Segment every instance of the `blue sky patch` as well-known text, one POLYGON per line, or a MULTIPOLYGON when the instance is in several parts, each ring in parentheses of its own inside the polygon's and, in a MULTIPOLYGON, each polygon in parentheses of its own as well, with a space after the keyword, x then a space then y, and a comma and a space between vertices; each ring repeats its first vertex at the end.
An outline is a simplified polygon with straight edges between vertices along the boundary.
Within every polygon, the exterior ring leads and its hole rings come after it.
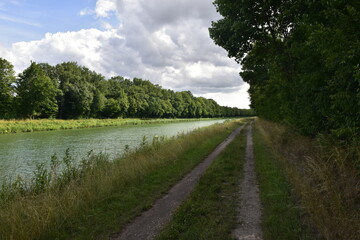
MULTIPOLYGON (((90 9, 95 8, 96 0, 64 0, 60 1, 48 0, 2 0, 0 4, 0 32, 2 33, 0 36, 0 45, 4 46, 8 46, 15 42, 39 40, 48 32, 53 33, 59 32, 76 31, 83 29, 95 28, 102 29, 102 23, 93 15, 80 15, 80 12, 86 9, 90 9)), ((116 22, 116 18, 113 16, 106 21, 115 24, 116 22)))

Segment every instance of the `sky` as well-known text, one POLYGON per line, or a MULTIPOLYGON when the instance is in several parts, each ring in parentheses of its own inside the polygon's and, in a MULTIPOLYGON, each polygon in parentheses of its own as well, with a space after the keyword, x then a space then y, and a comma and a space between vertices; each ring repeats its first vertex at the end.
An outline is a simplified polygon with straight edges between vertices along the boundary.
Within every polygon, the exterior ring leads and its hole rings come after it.
POLYGON ((249 108, 250 101, 247 91, 249 86, 243 82, 239 74, 241 66, 227 56, 227 52, 219 46, 215 45, 209 35, 208 29, 211 25, 211 21, 215 21, 221 18, 210 0, 183 0, 179 1, 165 0, 64 0, 60 1, 48 0, 0 0, 0 57, 6 59, 12 63, 17 73, 21 72, 30 65, 31 61, 48 63, 54 65, 64 62, 74 61, 109 78, 113 76, 123 76, 131 79, 135 77, 144 79, 160 85, 164 88, 176 91, 185 91, 189 90, 195 95, 213 99, 223 106, 243 108, 249 108))

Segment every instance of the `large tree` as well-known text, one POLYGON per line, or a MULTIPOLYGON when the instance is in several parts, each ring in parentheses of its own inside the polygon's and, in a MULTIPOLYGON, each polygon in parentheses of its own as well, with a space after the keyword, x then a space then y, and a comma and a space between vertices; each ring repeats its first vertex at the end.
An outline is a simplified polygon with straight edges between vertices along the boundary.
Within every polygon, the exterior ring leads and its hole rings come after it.
POLYGON ((215 0, 214 4, 219 12, 224 18, 212 23, 210 35, 216 43, 226 49, 229 55, 242 64, 241 77, 250 84, 250 90, 251 104, 259 116, 272 120, 290 124, 306 134, 315 135, 320 132, 332 133, 341 138, 352 139, 359 137, 360 129, 360 90, 359 70, 360 48, 360 2, 355 0, 319 1, 293 0, 243 0, 239 1, 225 0, 215 0))
POLYGON ((14 93, 15 73, 13 69, 13 65, 8 61, 6 59, 0 58, 0 118, 9 118, 14 116, 14 112, 13 105, 14 93))
POLYGON ((91 116, 92 108, 101 108, 102 102, 101 96, 98 96, 97 102, 99 101, 97 106, 93 106, 94 95, 96 88, 94 83, 90 82, 91 76, 88 76, 91 72, 86 68, 80 66, 74 62, 65 62, 56 66, 56 70, 59 78, 60 88, 63 93, 63 95, 60 101, 59 112, 59 118, 66 119, 86 118, 91 116))
POLYGON ((57 97, 60 93, 54 82, 49 78, 39 64, 32 62, 30 66, 21 73, 17 81, 17 98, 19 106, 19 114, 23 117, 27 117, 32 118, 36 117, 45 118, 51 118, 56 116, 58 109, 57 101, 57 97))
POLYGON ((110 118, 118 117, 122 117, 127 115, 129 107, 129 102, 127 94, 125 93, 126 85, 128 85, 130 80, 126 80, 122 77, 118 76, 117 77, 113 77, 107 81, 105 83, 105 95, 106 99, 105 106, 103 109, 102 113, 103 117, 112 117, 110 118))

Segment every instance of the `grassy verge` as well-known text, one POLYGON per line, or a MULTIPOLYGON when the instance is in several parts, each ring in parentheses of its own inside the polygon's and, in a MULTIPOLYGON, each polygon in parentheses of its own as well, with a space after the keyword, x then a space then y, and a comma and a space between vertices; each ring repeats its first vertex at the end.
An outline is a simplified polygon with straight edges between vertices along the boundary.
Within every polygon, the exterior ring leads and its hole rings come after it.
POLYGON ((128 153, 121 159, 110 161, 103 155, 93 156, 83 162, 81 166, 76 167, 71 164, 71 156, 66 156, 64 162, 66 170, 60 174, 55 171, 48 172, 40 167, 31 185, 27 186, 20 182, 16 182, 3 188, 0 193, 0 239, 90 239, 107 238, 110 233, 116 233, 137 215, 151 206, 152 202, 159 197, 214 149, 239 123, 231 122, 210 127, 195 131, 188 135, 181 135, 176 138, 163 142, 155 142, 137 151, 128 153))
POLYGON ((174 215, 173 220, 166 226, 164 230, 157 239, 159 240, 180 239, 188 240, 231 239, 231 233, 235 226, 237 221, 236 212, 236 208, 238 201, 238 194, 239 182, 241 178, 245 154, 245 135, 243 133, 235 139, 220 155, 201 178, 198 185, 187 200, 182 204, 174 215))
POLYGON ((69 120, 45 119, 40 120, 0 120, 0 134, 13 133, 24 132, 45 131, 58 130, 69 129, 84 128, 99 127, 112 126, 133 125, 137 125, 153 123, 166 123, 170 122, 191 121, 201 120, 199 119, 140 119, 91 119, 69 120))
POLYGON ((265 240, 306 239, 315 239, 309 236, 308 231, 304 227, 299 208, 291 195, 292 188, 289 182, 284 175, 280 165, 273 157, 269 149, 268 149, 258 128, 255 128, 254 135, 254 147, 255 165, 260 192, 260 197, 263 209, 262 222, 263 236, 265 240))
POLYGON ((283 170, 293 189, 293 191, 299 200, 301 207, 315 227, 319 233, 318 238, 320 234, 326 239, 349 239, 356 240, 360 239, 360 170, 360 150, 359 145, 355 146, 350 146, 333 141, 328 137, 319 135, 316 139, 304 137, 280 125, 269 122, 260 119, 257 123, 257 128, 272 154, 276 160, 275 164, 279 164, 283 170))

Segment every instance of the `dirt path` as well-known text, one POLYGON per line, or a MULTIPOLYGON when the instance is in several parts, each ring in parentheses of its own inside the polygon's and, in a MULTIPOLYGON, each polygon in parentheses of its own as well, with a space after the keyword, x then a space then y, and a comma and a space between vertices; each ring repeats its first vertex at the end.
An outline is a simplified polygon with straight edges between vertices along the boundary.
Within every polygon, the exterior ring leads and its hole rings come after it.
POLYGON ((170 189, 170 191, 163 197, 155 202, 152 208, 143 213, 133 221, 134 222, 127 226, 121 234, 116 240, 143 240, 152 239, 161 231, 163 226, 171 219, 171 216, 178 206, 186 199, 197 183, 200 177, 220 153, 240 132, 244 126, 242 126, 229 135, 229 137, 222 142, 203 162, 198 165, 187 175, 183 179, 170 189))
POLYGON ((257 186, 255 171, 254 166, 253 146, 252 133, 252 125, 249 125, 247 135, 246 161, 244 167, 244 177, 241 184, 240 189, 240 198, 238 218, 239 223, 238 227, 234 230, 233 235, 235 239, 242 240, 258 240, 262 239, 262 232, 260 224, 261 222, 261 205, 259 195, 259 190, 257 186))

